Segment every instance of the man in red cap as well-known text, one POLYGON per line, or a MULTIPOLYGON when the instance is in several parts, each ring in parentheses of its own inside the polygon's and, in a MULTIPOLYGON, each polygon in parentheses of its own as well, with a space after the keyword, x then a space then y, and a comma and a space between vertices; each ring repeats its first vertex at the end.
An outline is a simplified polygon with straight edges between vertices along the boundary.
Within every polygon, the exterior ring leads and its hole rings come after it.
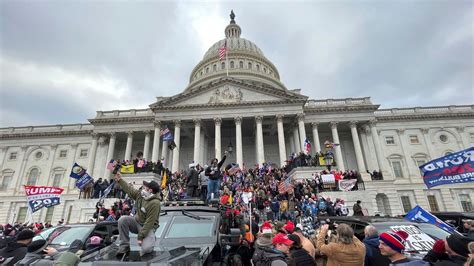
POLYGON ((272 240, 273 249, 268 247, 262 246, 257 249, 254 254, 252 258, 253 265, 263 265, 282 266, 287 265, 288 261, 288 256, 290 248, 293 243, 287 236, 286 234, 280 233, 276 234, 272 240))
POLYGON ((137 241, 141 248, 141 255, 142 255, 152 252, 156 241, 155 232, 159 225, 159 216, 161 207, 159 198, 160 186, 157 182, 153 181, 149 182, 143 181, 143 186, 140 191, 135 189, 122 179, 120 173, 116 173, 115 179, 125 193, 129 195, 135 202, 136 216, 122 216, 118 221, 118 225, 120 242, 120 247, 117 253, 118 256, 128 253, 130 249, 129 244, 130 239, 129 234, 131 232, 137 234, 137 241))

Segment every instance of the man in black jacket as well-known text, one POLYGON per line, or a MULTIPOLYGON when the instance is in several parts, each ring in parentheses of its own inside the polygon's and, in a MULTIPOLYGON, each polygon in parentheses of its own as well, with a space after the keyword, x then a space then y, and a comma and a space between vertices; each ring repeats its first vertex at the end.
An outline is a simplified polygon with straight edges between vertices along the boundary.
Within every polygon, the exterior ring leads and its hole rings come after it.
POLYGON ((442 259, 433 264, 436 266, 451 266, 464 265, 469 255, 469 251, 468 246, 469 242, 474 241, 467 237, 456 234, 458 233, 454 233, 447 237, 445 241, 445 245, 446 253, 448 254, 448 258, 442 259))
POLYGON ((379 248, 380 243, 379 242, 379 237, 377 229, 371 225, 367 225, 364 230, 365 237, 363 241, 366 248, 366 253, 364 263, 365 266, 387 266, 390 264, 390 260, 385 256, 382 255, 379 248))
POLYGON ((196 166, 194 163, 190 165, 190 170, 187 177, 187 187, 186 194, 187 192, 187 197, 197 197, 198 179, 199 174, 197 170, 196 171, 196 166))
POLYGON ((215 198, 219 197, 218 193, 220 186, 220 182, 222 177, 220 168, 221 168, 226 159, 227 154, 226 150, 222 159, 219 163, 217 158, 214 158, 211 162, 209 167, 205 170, 205 173, 209 178, 208 188, 207 199, 208 202, 211 198, 211 197, 215 198))
POLYGON ((0 265, 6 265, 11 266, 24 258, 27 252, 27 247, 32 241, 35 235, 33 231, 26 229, 21 231, 20 231, 16 237, 16 241, 11 241, 7 243, 6 247, 0 249, 0 265))

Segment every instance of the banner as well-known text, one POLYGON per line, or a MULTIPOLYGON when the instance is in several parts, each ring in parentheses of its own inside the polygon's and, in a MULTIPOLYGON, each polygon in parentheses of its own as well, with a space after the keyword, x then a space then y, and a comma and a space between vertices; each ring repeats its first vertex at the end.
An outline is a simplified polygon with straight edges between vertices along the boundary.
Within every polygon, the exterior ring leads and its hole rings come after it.
POLYGON ((424 181, 427 187, 430 188, 441 185, 471 182, 474 182, 474 147, 454 153, 445 156, 431 161, 419 167, 422 172, 424 181))
POLYGON ((134 172, 134 165, 132 164, 130 165, 122 165, 120 171, 123 174, 133 174, 134 172))
POLYGON ((435 241, 434 239, 422 231, 417 227, 413 225, 400 225, 396 226, 390 226, 391 230, 395 232, 398 231, 403 231, 407 233, 408 237, 405 242, 405 252, 422 251, 427 251, 431 250, 435 241))
POLYGON ((357 180, 355 179, 350 179, 346 180, 340 180, 338 184, 340 192, 341 191, 348 191, 352 190, 357 183, 357 180))
POLYGON ((418 205, 406 214, 405 219, 415 222, 428 223, 432 224, 452 234, 456 232, 456 230, 435 216, 418 205))
POLYGON ((74 163, 70 175, 71 178, 77 179, 76 183, 76 187, 77 187, 82 190, 84 189, 86 185, 93 181, 93 178, 89 175, 83 167, 76 163, 74 163))
POLYGON ((322 180, 323 184, 334 184, 335 186, 335 178, 333 174, 323 174, 325 175, 321 175, 322 180))
POLYGON ((25 189, 29 207, 30 207, 32 213, 37 211, 44 207, 48 208, 60 204, 60 194, 63 192, 64 188, 45 186, 28 186, 24 185, 25 189))

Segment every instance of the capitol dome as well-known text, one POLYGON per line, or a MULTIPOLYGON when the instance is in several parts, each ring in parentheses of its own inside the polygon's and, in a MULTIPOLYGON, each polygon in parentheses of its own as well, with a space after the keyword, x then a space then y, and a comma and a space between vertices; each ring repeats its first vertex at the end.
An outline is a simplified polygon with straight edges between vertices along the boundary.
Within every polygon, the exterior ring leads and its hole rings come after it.
POLYGON ((232 11, 230 24, 225 29, 225 39, 220 40, 213 44, 204 55, 203 59, 195 66, 190 76, 189 83, 186 91, 214 80, 227 76, 240 79, 259 82, 281 90, 286 90, 285 86, 280 81, 280 77, 277 69, 264 55, 260 48, 252 42, 244 38, 240 38, 241 30, 240 26, 235 23, 235 16, 232 11), (227 59, 221 60, 219 56, 219 51, 225 44, 227 48, 227 59))

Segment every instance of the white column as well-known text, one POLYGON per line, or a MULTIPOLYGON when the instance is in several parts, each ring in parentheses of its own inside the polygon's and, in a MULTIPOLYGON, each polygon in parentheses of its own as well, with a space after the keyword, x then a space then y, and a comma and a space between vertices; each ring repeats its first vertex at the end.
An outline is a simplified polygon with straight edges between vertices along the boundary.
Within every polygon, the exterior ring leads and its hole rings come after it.
POLYGON ((295 124, 293 127, 293 137, 295 150, 294 151, 297 155, 301 150, 300 140, 298 132, 298 128, 295 124))
POLYGON ((416 181, 421 181, 423 180, 419 178, 420 176, 418 169, 408 150, 406 145, 407 145, 409 141, 405 133, 405 129, 401 128, 396 130, 397 133, 399 138, 400 145, 403 155, 405 158, 405 164, 406 166, 408 177, 412 177, 416 181))
POLYGON ((128 133, 127 131, 127 140, 125 153, 124 160, 129 161, 131 160, 131 156, 133 140, 133 131, 129 131, 128 133))
MULTIPOLYGON (((115 146, 116 140, 116 136, 115 132, 112 132, 108 134, 110 134, 109 141, 108 149, 107 153, 106 162, 106 166, 107 168, 107 164, 113 159, 114 159, 113 157, 115 146)), ((108 175, 104 175, 108 177, 110 176, 110 172, 108 175)), ((106 174, 108 170, 106 168, 106 174)))
POLYGON ((193 120, 195 128, 194 141, 194 155, 193 159, 195 164, 201 163, 200 155, 201 151, 201 121, 198 119, 194 119, 196 120, 193 120))
POLYGON ((357 122, 355 121, 351 121, 350 124, 351 133, 355 151, 358 170, 361 174, 366 172, 366 168, 365 168, 363 156, 359 138, 357 128, 357 122))
POLYGON ((284 132, 283 119, 283 115, 278 115, 276 116, 277 122, 278 138, 279 148, 280 162, 280 166, 283 167, 286 163, 286 159, 287 155, 286 152, 285 139, 284 132))
POLYGON ((463 126, 459 126, 455 128, 457 130, 459 135, 461 139, 459 143, 461 145, 461 149, 465 149, 469 148, 469 140, 467 138, 466 134, 464 133, 465 127, 463 126))
POLYGON ((169 145, 168 141, 164 141, 163 139, 163 143, 161 155, 160 159, 163 159, 162 164, 163 162, 163 167, 166 168, 170 166, 170 162, 168 158, 169 149, 168 146, 169 145))
MULTIPOLYGON (((72 168, 72 166, 74 163, 76 159, 78 149, 78 144, 76 143, 72 144, 70 144, 71 148, 71 156, 69 162, 70 167, 72 168)), ((67 194, 74 193, 78 194, 79 190, 75 190, 75 182, 76 180, 72 178, 67 178, 68 185, 67 186, 67 194)), ((72 169, 68 171, 70 172, 72 169)))
POLYGON ((306 138, 306 134, 304 120, 304 113, 303 115, 302 113, 297 115, 298 124, 300 141, 300 147, 302 151, 306 152, 304 145, 306 138))
POLYGON ((320 141, 319 139, 318 124, 317 122, 313 122, 312 124, 311 122, 312 127, 313 139, 314 150, 319 153, 321 150, 320 141))
MULTIPOLYGON (((49 169, 49 172, 48 177, 52 177, 53 178, 48 178, 45 180, 46 186, 52 186, 52 185, 54 181, 53 171, 53 167, 52 167, 55 161, 57 148, 59 146, 56 144, 52 144, 51 147, 50 163, 47 169, 49 169), (47 180, 50 179, 52 180, 47 180)), ((39 181, 42 181, 40 182, 36 182, 40 185, 42 185, 44 183, 42 182, 44 178, 42 180, 40 176, 39 181)), ((57 185, 61 188, 61 184, 57 185)), ((59 182, 61 183, 62 180, 59 182)))
POLYGON ((144 131, 145 135, 143 154, 143 158, 147 160, 149 159, 150 137, 150 132, 151 131, 148 130, 144 131))
POLYGON ((215 159, 216 157, 219 161, 221 158, 221 125, 222 121, 221 118, 214 118, 215 126, 215 159))
POLYGON ((257 116, 255 117, 256 123, 257 145, 257 162, 260 166, 265 162, 264 153, 263 131, 262 125, 263 117, 261 116, 257 116))
POLYGON ((151 161, 153 162, 157 162, 159 158, 160 139, 161 122, 159 121, 155 121, 154 126, 154 137, 152 149, 152 156, 151 161))
POLYGON ((174 141, 176 145, 176 146, 173 150, 173 156, 172 167, 172 171, 170 172, 174 173, 179 170, 179 160, 180 140, 180 131, 181 121, 179 120, 175 120, 174 122, 175 126, 174 137, 174 141))
POLYGON ((235 120, 236 132, 236 161, 242 169, 243 165, 243 158, 242 139, 242 133, 241 129, 242 117, 235 117, 234 120, 235 120))
MULTIPOLYGON (((339 145, 335 146, 335 158, 337 166, 340 171, 345 171, 345 168, 342 156, 341 147, 342 146, 339 145)), ((337 122, 330 122, 330 125, 332 133, 333 138, 333 142, 337 144, 340 144, 337 127, 337 122)))
POLYGON ((378 133, 376 127, 376 122, 375 120, 371 120, 369 123, 370 125, 371 133, 375 148, 377 161, 378 162, 379 170, 380 170, 385 173, 388 169, 385 169, 384 160, 385 160, 383 156, 381 145, 379 139, 378 133))
POLYGON ((420 129, 423 136, 424 144, 426 147, 428 154, 431 157, 428 159, 432 160, 439 157, 435 153, 432 148, 433 143, 430 141, 429 132, 429 128, 424 128, 420 129))
POLYGON ((201 139, 200 143, 201 145, 200 158, 202 165, 202 166, 206 165, 208 160, 206 150, 208 145, 206 142, 205 136, 205 132, 202 126, 201 127, 201 133, 200 135, 201 139))
POLYGON ((294 153, 292 152, 296 152, 294 140, 294 138, 291 133, 289 133, 290 137, 289 138, 289 143, 290 141, 289 145, 290 151, 288 155, 294 153))
POLYGON ((94 169, 96 156, 98 143, 98 136, 96 133, 92 133, 92 143, 91 148, 89 154, 88 166, 87 167, 88 173, 89 175, 94 176, 94 169))

